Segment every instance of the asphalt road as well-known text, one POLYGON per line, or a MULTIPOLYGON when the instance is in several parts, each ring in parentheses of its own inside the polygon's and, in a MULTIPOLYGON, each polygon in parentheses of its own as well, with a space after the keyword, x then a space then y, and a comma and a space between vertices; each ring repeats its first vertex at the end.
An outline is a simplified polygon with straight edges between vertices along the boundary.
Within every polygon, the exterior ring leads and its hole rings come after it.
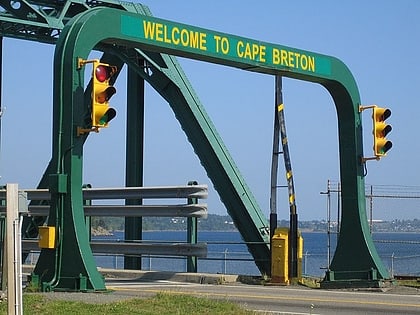
POLYGON ((113 279, 107 281, 107 288, 115 290, 114 295, 135 296, 143 297, 153 295, 159 292, 169 292, 175 294, 187 294, 217 299, 229 300, 239 304, 247 309, 259 311, 263 314, 369 314, 420 314, 420 292, 414 289, 403 288, 395 289, 386 292, 331 290, 310 289, 303 287, 289 286, 291 287, 273 286, 249 285, 240 284, 218 285, 185 283, 166 281, 143 282, 113 279))

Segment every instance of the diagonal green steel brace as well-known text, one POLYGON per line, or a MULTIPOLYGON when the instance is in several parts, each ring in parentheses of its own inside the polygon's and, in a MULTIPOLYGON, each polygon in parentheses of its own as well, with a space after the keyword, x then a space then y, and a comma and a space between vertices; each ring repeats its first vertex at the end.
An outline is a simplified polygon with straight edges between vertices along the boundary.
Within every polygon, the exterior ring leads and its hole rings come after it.
POLYGON ((167 100, 170 105, 200 160, 234 222, 241 234, 260 271, 264 274, 270 274, 269 228, 268 223, 235 163, 213 125, 203 106, 194 92, 181 68, 174 57, 157 53, 143 52, 142 54, 155 64, 159 62, 165 65, 157 68, 151 64, 148 65, 151 75, 135 65, 132 61, 133 57, 123 51, 113 51, 150 84, 167 100))

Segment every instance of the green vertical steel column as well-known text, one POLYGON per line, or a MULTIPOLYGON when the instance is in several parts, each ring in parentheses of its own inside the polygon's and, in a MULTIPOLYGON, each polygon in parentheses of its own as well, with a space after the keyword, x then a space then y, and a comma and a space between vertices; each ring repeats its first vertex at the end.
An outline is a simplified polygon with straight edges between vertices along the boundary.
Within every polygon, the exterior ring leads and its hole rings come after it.
POLYGON ((355 96, 360 97, 357 90, 348 90, 354 97, 354 101, 348 97, 347 92, 343 91, 344 87, 337 84, 324 84, 333 96, 337 111, 339 127, 339 139, 342 213, 340 233, 333 259, 321 284, 322 288, 363 287, 381 286, 383 281, 391 279, 389 273, 383 264, 377 252, 369 231, 366 210, 364 171, 362 160, 363 155, 362 118, 359 111, 360 100, 355 96))
MULTIPOLYGON (((53 146, 52 158, 39 184, 39 188, 49 187, 51 194, 50 211, 47 224, 56 227, 56 240, 57 246, 53 249, 42 249, 32 276, 33 282, 38 284, 43 291, 57 290, 67 290, 84 291, 88 290, 101 291, 106 289, 103 277, 97 270, 89 242, 89 234, 86 228, 83 207, 82 184, 82 173, 83 145, 89 134, 77 135, 77 126, 85 126, 90 116, 91 88, 83 89, 84 68, 78 70, 76 59, 65 58, 63 52, 67 44, 65 36, 62 36, 56 48, 54 60, 53 146)), ((102 61, 115 65, 120 69, 122 65, 121 61, 113 56, 104 54, 102 61)), ((28 228, 32 225, 28 224, 28 228)))
MULTIPOLYGON (((22 230, 22 234, 24 238, 36 238, 38 235, 38 226, 43 225, 46 221, 47 217, 34 217, 24 216, 23 219, 22 230)), ((54 173, 52 160, 50 160, 37 186, 37 189, 41 189, 48 188, 49 182, 49 174, 54 173)), ((101 58, 102 62, 117 66, 117 72, 112 79, 117 76, 123 65, 120 59, 114 56, 107 53, 104 53, 101 58)), ((84 94, 84 98, 85 108, 89 108, 91 101, 91 95, 92 91, 90 82, 86 88, 84 94)), ((34 205, 49 204, 49 201, 37 200, 32 200, 29 205, 34 205)), ((90 120, 90 114, 87 110, 85 113, 85 120, 90 120)), ((82 136, 83 144, 88 139, 88 133, 82 136)), ((23 255, 23 261, 26 256, 25 252, 23 255)))
POLYGON ((69 27, 64 30, 57 44, 54 57, 54 87, 53 110, 53 153, 51 171, 49 178, 49 188, 51 195, 51 203, 47 226, 54 226, 56 231, 54 248, 43 248, 32 276, 40 286, 43 291, 47 291, 59 289, 64 290, 85 291, 89 290, 102 291, 106 289, 103 277, 98 271, 89 243, 89 237, 86 229, 83 206, 82 186, 83 145, 85 137, 78 135, 77 126, 86 127, 85 114, 88 110, 85 106, 84 97, 84 67, 79 69, 76 56, 86 57, 90 50, 83 53, 74 55, 74 46, 66 35, 71 28, 69 27))
MULTIPOLYGON (((143 186, 143 171, 144 131, 144 80, 130 67, 128 67, 127 80, 127 108, 126 141, 126 186, 143 186)), ((125 217, 125 241, 142 240, 142 217, 125 217)), ((141 269, 141 257, 136 257, 124 256, 124 269, 141 269)), ((125 202, 126 205, 142 205, 142 199, 132 199, 125 202)), ((144 60, 141 59, 137 61, 138 66, 144 68, 144 60)))

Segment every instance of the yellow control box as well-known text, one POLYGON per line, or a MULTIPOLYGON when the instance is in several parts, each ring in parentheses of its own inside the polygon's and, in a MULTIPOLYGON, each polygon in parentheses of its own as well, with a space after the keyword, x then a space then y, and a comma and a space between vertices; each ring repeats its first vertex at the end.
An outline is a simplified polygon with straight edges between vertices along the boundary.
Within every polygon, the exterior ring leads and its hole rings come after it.
POLYGON ((39 229, 39 244, 38 244, 40 248, 53 249, 55 248, 55 226, 40 226, 39 229))
POLYGON ((286 228, 277 228, 272 238, 272 256, 271 277, 273 283, 289 284, 290 282, 289 278, 288 261, 288 251, 289 241, 288 243, 289 230, 286 228))
MULTIPOLYGON (((289 275, 289 232, 290 234, 289 228, 283 227, 275 229, 272 239, 272 249, 271 282, 276 283, 288 285, 292 279, 289 275)), ((303 238, 300 232, 298 232, 297 253, 297 271, 298 275, 297 278, 299 281, 302 277, 303 244, 303 238)))

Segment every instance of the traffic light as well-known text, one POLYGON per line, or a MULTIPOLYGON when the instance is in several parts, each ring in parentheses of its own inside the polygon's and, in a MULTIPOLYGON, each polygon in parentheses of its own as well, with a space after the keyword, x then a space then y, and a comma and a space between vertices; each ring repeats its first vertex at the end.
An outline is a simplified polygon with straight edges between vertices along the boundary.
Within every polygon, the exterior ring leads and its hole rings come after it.
POLYGON ((389 151, 392 147, 392 142, 386 139, 386 137, 392 129, 391 125, 386 124, 385 120, 391 116, 391 109, 382 108, 375 106, 373 109, 373 124, 374 146, 374 153, 377 158, 379 158, 386 155, 387 151, 389 151))
POLYGON ((116 93, 116 89, 111 85, 110 80, 112 76, 116 73, 117 69, 115 66, 111 66, 108 64, 102 63, 98 60, 94 60, 93 63, 92 80, 93 84, 92 89, 92 127, 98 128, 107 127, 109 122, 117 115, 115 109, 109 106, 109 99, 116 93))

